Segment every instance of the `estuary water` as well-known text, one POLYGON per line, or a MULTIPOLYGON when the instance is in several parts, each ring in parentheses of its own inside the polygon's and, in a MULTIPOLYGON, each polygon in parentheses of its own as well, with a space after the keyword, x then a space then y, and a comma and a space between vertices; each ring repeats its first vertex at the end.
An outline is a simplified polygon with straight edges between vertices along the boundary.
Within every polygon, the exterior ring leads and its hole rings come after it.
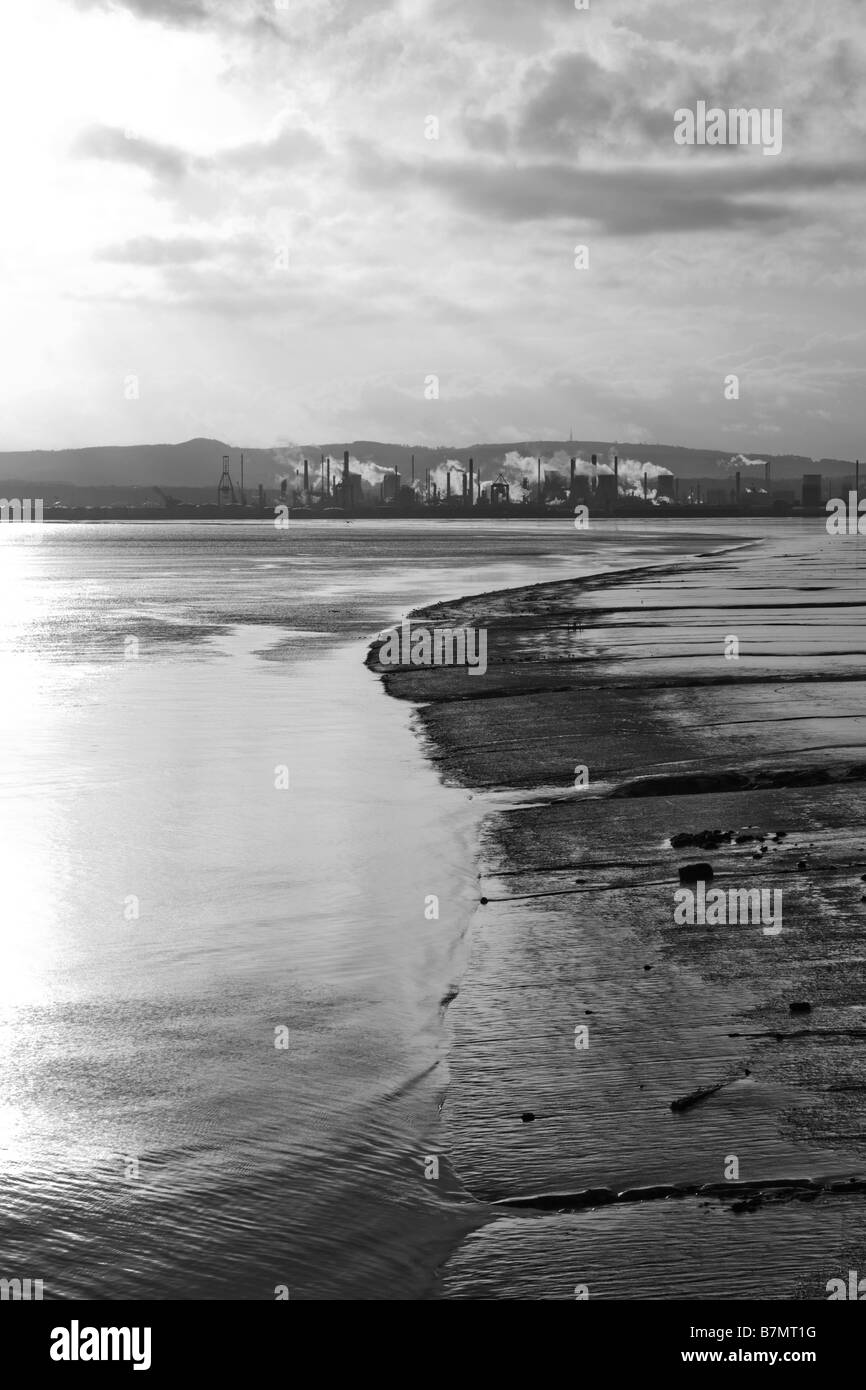
POLYGON ((686 527, 613 522, 582 533, 564 522, 296 522, 283 531, 261 522, 86 524, 0 528, 0 683, 5 735, 0 780, 0 1277, 43 1279, 46 1298, 421 1298, 429 1294, 437 1266, 476 1215, 455 1184, 424 1178, 437 1151, 437 1112, 449 1080, 443 1017, 463 967, 468 924, 478 893, 473 849, 480 802, 440 782, 412 728, 412 707, 389 698, 363 662, 370 638, 415 606, 455 596, 662 560, 687 545, 686 527))

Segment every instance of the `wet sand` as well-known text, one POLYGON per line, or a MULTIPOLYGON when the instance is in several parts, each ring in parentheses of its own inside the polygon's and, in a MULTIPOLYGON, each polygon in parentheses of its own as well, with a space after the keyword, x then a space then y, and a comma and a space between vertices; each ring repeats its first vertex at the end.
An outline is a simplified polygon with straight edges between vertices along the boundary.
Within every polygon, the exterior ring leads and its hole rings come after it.
POLYGON ((476 789, 486 804, 479 849, 480 885, 466 971, 448 1011, 451 1078, 442 1114, 441 1151, 455 1178, 477 1200, 485 1218, 440 1270, 439 1293, 447 1298, 574 1298, 577 1285, 600 1298, 827 1298, 826 1281, 866 1267, 866 1005, 863 934, 866 917, 866 775, 864 586, 866 552, 855 538, 828 538, 819 521, 773 528, 766 540, 725 552, 665 562, 653 569, 477 596, 419 611, 416 622, 488 629, 488 671, 483 677, 452 666, 383 672, 389 694, 417 703, 417 729, 446 781, 476 789), (759 925, 677 926, 672 913, 681 867, 708 861, 714 887, 783 891, 783 931, 766 936, 759 925), (730 636, 739 638, 739 659, 724 657, 730 636), (574 787, 579 765, 589 767, 589 785, 574 787))

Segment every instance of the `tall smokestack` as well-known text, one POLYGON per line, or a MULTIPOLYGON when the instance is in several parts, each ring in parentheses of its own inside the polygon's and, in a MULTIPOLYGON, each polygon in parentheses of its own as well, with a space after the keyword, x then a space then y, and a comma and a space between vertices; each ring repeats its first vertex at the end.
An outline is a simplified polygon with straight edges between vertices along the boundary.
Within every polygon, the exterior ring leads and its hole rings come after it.
POLYGON ((464 472, 462 475, 462 497, 465 505, 467 494, 467 474, 464 472))
POLYGON ((855 465, 855 480, 856 499, 859 504, 859 493, 860 489, 859 480, 859 459, 857 459, 855 465))
POLYGON ((260 482, 258 485, 258 500, 260 509, 264 510, 265 499, 263 486, 260 482))
POLYGON ((735 473, 735 496, 737 505, 739 505, 741 496, 741 474, 739 470, 735 473))
POLYGON ((411 459, 411 479, 414 490, 415 472, 415 457, 413 452, 411 459))
POLYGON ((576 458, 571 456, 570 463, 570 484, 569 497, 572 502, 574 501, 575 489, 575 478, 576 458))
POLYGON ((349 467, 349 451, 345 449, 343 460, 343 474, 342 501, 344 510, 349 510, 351 505, 351 489, 349 467))
POLYGON ((446 469, 446 497, 449 501, 451 497, 451 469, 446 469))
POLYGON ((644 472, 643 479, 643 491, 644 499, 648 498, 647 497, 647 493, 648 481, 646 472, 644 472))
POLYGON ((304 462, 304 491, 309 492, 309 478, 308 461, 305 457, 304 462))
POLYGON ((618 456, 615 454, 614 461, 614 468, 615 490, 614 488, 615 497, 618 498, 619 494, 619 485, 618 476, 619 472, 618 465, 618 456))
POLYGON ((597 491, 598 486, 597 471, 597 456, 594 452, 591 456, 591 461, 593 470, 592 481, 592 487, 593 491, 597 491))
POLYGON ((470 458, 469 463, 469 506, 473 507, 475 503, 474 486, 475 488, 474 477, 474 462, 473 458, 470 458))
POLYGON ((330 460, 328 456, 327 465, 327 475, 326 492, 328 497, 330 498, 331 494, 330 460))
POLYGON ((765 465, 765 483, 769 486, 771 474, 771 470, 770 461, 768 460, 765 465))
POLYGON ((537 459, 537 497, 538 503, 540 506, 542 500, 541 491, 541 461, 539 456, 537 459))

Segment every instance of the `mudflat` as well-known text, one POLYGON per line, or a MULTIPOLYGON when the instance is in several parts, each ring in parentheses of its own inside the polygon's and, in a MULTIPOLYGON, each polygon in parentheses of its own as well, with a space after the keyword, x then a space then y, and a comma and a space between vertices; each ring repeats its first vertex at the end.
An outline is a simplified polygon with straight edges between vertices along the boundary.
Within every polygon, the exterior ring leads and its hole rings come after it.
POLYGON ((468 966, 447 1012, 450 1079, 440 1125, 442 1156, 487 1218, 453 1252, 440 1271, 440 1293, 452 1298, 828 1298, 827 1284, 866 1266, 866 800, 866 627, 866 541, 829 535, 817 521, 775 528, 766 539, 607 576, 471 597, 416 612, 412 624, 483 628, 488 636, 484 678, 455 666, 379 667, 390 695, 417 702, 417 728, 445 780, 474 789, 487 804, 479 848, 479 904, 472 920, 468 966), (763 893, 779 906, 780 931, 765 931, 761 920, 675 920, 676 894, 701 882, 704 892, 763 893))

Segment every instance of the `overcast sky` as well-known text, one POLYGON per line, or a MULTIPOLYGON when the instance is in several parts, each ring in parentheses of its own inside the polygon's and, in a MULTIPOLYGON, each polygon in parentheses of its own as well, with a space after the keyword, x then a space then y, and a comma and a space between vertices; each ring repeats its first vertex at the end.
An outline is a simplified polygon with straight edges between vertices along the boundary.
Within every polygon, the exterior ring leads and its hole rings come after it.
POLYGON ((249 446, 359 438, 438 444, 574 436, 701 445, 748 451, 863 456, 866 115, 862 0, 592 0, 585 11, 567 0, 288 0, 113 0, 3 0, 0 10, 0 106, 2 141, 0 449, 179 441, 202 434, 249 446), (778 158, 754 148, 686 148, 674 144, 674 111, 703 99, 711 105, 782 108, 784 141, 778 158), (725 376, 739 375, 740 400, 725 400, 725 376), (575 245, 589 246, 589 270, 575 270, 575 245), (425 398, 425 378, 439 377, 439 399, 425 398))

